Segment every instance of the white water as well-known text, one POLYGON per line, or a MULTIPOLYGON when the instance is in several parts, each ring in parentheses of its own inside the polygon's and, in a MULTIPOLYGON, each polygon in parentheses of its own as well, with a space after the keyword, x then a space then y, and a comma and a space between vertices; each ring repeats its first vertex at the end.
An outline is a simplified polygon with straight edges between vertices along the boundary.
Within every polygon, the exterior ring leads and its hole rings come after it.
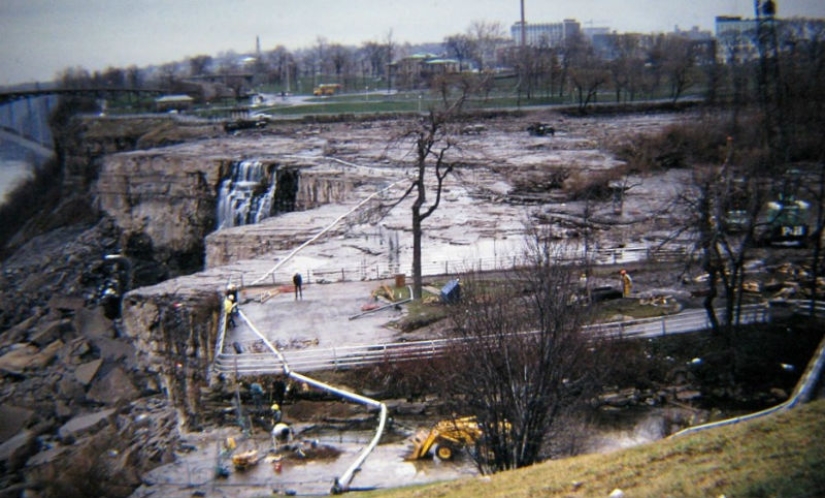
POLYGON ((272 178, 267 178, 266 166, 257 160, 245 160, 234 164, 229 178, 223 180, 219 188, 218 208, 217 217, 218 229, 227 228, 257 223, 270 216, 274 194, 276 189, 276 177, 273 171, 272 178))
POLYGON ((32 174, 32 166, 25 161, 6 158, 0 155, 0 204, 5 202, 7 194, 19 183, 29 178, 32 174))

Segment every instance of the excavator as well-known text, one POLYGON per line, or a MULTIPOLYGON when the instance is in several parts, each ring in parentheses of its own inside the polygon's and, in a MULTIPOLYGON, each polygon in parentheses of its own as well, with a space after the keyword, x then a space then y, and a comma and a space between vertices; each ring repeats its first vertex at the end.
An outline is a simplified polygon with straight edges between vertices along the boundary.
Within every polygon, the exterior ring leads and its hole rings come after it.
MULTIPOLYGON (((428 456, 432 450, 435 456, 442 460, 450 460, 458 450, 465 446, 476 444, 483 435, 483 429, 474 415, 464 417, 442 420, 438 422, 428 431, 420 431, 412 438, 413 450, 407 460, 415 460, 422 459, 428 456)), ((504 429, 509 432, 512 425, 508 422, 504 422, 504 429)))

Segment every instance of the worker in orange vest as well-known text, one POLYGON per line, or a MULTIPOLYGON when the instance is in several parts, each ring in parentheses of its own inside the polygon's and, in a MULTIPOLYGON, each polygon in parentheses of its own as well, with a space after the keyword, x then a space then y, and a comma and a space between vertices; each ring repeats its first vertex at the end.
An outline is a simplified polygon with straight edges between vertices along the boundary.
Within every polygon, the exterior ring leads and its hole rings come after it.
POLYGON ((622 269, 620 272, 622 284, 623 297, 630 297, 632 286, 632 279, 625 269, 622 269))

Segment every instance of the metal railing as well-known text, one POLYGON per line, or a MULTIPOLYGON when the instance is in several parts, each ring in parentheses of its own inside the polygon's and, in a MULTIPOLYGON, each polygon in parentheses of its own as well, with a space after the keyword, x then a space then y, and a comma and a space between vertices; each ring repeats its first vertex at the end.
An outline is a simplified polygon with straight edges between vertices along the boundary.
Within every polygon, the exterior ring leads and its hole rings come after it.
MULTIPOLYGON (((435 358, 457 343, 466 340, 461 337, 418 341, 355 345, 326 348, 312 348, 281 351, 284 361, 267 352, 233 354, 220 351, 213 366, 218 372, 240 376, 285 373, 283 362, 289 363, 290 368, 304 372, 353 369, 389 363, 435 358)), ((594 324, 583 328, 592 335, 615 339, 625 339, 651 337, 673 334, 694 332, 708 329, 710 325, 704 310, 691 310, 683 313, 661 317, 594 324)), ((745 306, 740 317, 740 324, 762 323, 770 321, 770 309, 764 305, 758 304, 745 306)), ((717 318, 724 323, 724 311, 717 311, 717 318)))

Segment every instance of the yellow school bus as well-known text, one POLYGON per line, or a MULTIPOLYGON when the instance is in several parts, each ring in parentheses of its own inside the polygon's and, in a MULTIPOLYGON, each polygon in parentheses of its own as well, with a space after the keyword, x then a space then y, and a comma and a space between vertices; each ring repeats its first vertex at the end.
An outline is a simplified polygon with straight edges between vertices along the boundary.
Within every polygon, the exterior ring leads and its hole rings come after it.
POLYGON ((341 89, 341 84, 321 84, 313 89, 313 95, 318 96, 329 96, 333 95, 341 89))

